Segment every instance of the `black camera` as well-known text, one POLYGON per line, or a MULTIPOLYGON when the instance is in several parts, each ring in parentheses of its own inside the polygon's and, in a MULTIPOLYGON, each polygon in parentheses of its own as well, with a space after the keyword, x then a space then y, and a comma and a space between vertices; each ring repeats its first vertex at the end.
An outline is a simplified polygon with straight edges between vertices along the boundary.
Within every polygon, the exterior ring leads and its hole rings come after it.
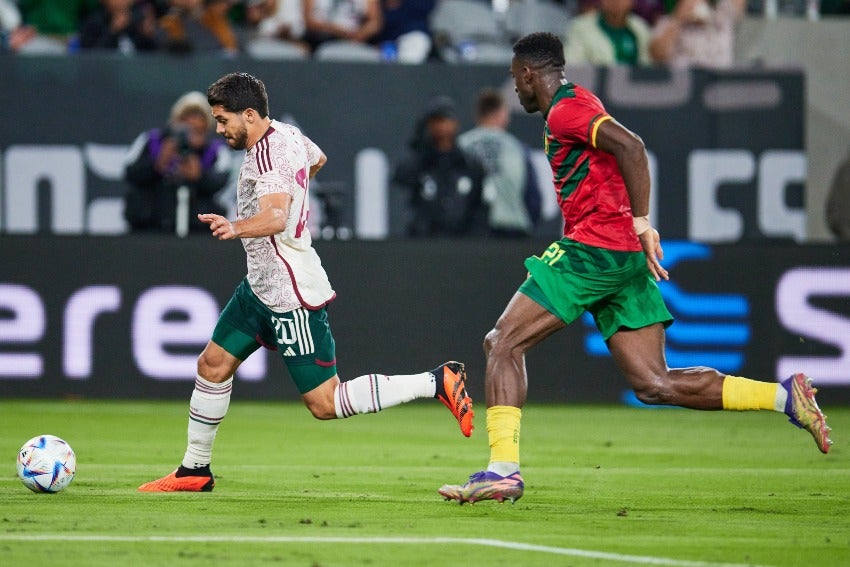
POLYGON ((175 127, 172 132, 176 145, 178 154, 183 158, 191 153, 191 147, 189 139, 189 130, 185 127, 175 127))

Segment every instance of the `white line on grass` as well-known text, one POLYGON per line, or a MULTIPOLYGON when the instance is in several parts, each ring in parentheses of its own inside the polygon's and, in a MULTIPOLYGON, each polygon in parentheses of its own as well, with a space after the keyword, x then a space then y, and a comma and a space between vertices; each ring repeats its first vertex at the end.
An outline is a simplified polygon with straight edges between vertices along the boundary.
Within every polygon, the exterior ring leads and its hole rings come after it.
POLYGON ((464 544, 553 554, 647 565, 659 565, 675 567, 757 567, 750 564, 739 564, 681 560, 659 557, 618 554, 607 552, 547 546, 489 539, 463 538, 389 537, 327 537, 267 536, 134 536, 51 534, 0 534, 0 541, 14 541, 111 542, 216 543, 335 543, 358 544, 464 544))

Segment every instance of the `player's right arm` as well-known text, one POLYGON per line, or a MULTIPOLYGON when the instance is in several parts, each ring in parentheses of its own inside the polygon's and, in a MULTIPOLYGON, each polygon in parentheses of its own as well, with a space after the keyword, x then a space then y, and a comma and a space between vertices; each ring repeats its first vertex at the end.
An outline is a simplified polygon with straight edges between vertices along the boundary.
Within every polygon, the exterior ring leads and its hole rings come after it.
POLYGON ((238 238, 250 238, 270 236, 284 231, 289 214, 292 201, 291 195, 284 193, 269 193, 258 198, 259 211, 256 215, 236 221, 230 221, 221 215, 211 214, 199 214, 198 219, 209 225, 212 235, 220 240, 228 240, 238 238))

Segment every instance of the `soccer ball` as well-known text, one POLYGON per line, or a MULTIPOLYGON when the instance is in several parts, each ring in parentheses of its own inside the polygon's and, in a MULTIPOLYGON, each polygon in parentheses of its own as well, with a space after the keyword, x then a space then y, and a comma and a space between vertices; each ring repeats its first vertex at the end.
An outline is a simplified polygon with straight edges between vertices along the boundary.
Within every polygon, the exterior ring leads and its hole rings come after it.
POLYGON ((74 477, 76 468, 76 456, 69 444, 61 438, 51 435, 40 435, 29 440, 20 449, 17 459, 17 473, 22 482, 26 487, 35 492, 54 493, 62 491, 70 484, 74 477))

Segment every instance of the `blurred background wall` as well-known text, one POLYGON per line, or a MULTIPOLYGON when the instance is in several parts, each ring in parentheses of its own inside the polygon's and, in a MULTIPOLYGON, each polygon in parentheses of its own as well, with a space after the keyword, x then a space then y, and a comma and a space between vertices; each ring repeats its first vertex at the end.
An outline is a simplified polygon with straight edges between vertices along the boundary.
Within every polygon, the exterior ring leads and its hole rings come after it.
MULTIPOLYGON (((313 187, 313 231, 339 298, 331 308, 343 376, 428 368, 448 357, 466 360, 472 377, 483 377, 482 339, 523 277, 521 260, 560 236, 560 222, 540 145, 542 120, 518 109, 506 64, 414 65, 151 55, 134 57, 88 55, 0 57, 0 337, 0 396, 184 397, 193 376, 193 362, 245 266, 241 248, 196 235, 185 238, 129 235, 123 217, 123 164, 129 144, 140 131, 165 124, 171 104, 184 92, 201 89, 228 71, 257 73, 268 84, 273 117, 299 124, 331 158, 313 187), (472 125, 473 99, 482 86, 500 87, 514 104, 511 131, 535 150, 545 217, 531 240, 410 241, 401 237, 405 199, 387 180, 429 98, 440 93, 456 100, 464 128, 472 125)), ((652 218, 664 234, 673 281, 661 288, 678 321, 671 329, 667 350, 671 365, 712 364, 725 371, 769 380, 798 369, 810 372, 835 402, 850 402, 850 247, 833 242, 823 221, 826 195, 837 165, 850 149, 850 23, 825 17, 818 21, 747 17, 737 29, 738 68, 726 71, 569 67, 568 77, 595 90, 615 117, 641 135, 647 143, 654 183, 652 218)), ((624 384, 589 321, 582 319, 529 355, 535 401, 617 401, 623 396, 624 384)), ((259 398, 295 396, 274 353, 261 351, 244 366, 237 395, 259 398)), ((220 199, 232 205, 232 182, 220 199)), ((472 383, 473 392, 482 395, 481 383, 472 383)))
POLYGON ((739 62, 745 65, 760 61, 765 67, 797 68, 804 70, 806 79, 805 142, 808 170, 806 185, 807 235, 810 240, 831 240, 824 221, 827 192, 839 163, 850 153, 850 25, 845 18, 827 17, 814 21, 797 18, 781 18, 770 20, 752 16, 744 19, 737 29, 736 46, 739 62))

